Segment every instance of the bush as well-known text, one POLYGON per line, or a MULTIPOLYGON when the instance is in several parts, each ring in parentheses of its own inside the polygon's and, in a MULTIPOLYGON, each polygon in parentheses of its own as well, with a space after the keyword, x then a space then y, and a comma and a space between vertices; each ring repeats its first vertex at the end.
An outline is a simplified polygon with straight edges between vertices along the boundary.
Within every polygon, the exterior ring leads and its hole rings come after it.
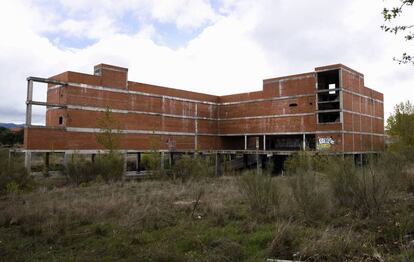
POLYGON ((337 159, 335 163, 332 163, 330 171, 330 178, 331 186, 333 190, 334 196, 339 206, 344 207, 351 208, 359 212, 363 215, 371 215, 375 213, 377 214, 386 201, 388 197, 390 187, 388 178, 378 162, 379 161, 371 158, 367 165, 357 169, 351 159, 337 159))
POLYGON ((209 164, 209 157, 202 157, 197 155, 193 156, 187 155, 182 155, 180 159, 176 162, 172 168, 172 174, 174 179, 179 178, 183 182, 191 178, 197 179, 206 177, 213 176, 213 171, 209 164))
POLYGON ((107 182, 114 181, 122 179, 123 174, 124 170, 124 161, 122 155, 115 153, 111 153, 106 155, 99 155, 94 163, 86 160, 82 157, 77 155, 72 156, 72 158, 65 169, 65 173, 69 180, 73 183, 77 185, 86 184, 99 178, 107 182))
POLYGON ((274 215, 279 205, 280 201, 280 196, 278 187, 272 179, 270 175, 266 174, 259 173, 255 170, 245 172, 241 177, 239 184, 239 188, 241 193, 247 201, 251 211, 258 214, 270 217, 274 215))
POLYGON ((286 160, 284 164, 284 170, 289 174, 294 174, 305 171, 311 171, 324 172, 329 165, 330 161, 334 157, 326 155, 312 155, 305 151, 300 151, 296 153, 289 156, 286 160))
POLYGON ((161 158, 159 153, 157 152, 150 152, 152 153, 144 154, 142 156, 141 163, 145 170, 150 170, 154 172, 157 172, 161 170, 161 158))
POLYGON ((299 172, 292 176, 289 183, 292 190, 293 197, 299 209, 307 220, 312 221, 320 220, 329 216, 330 212, 330 204, 329 200, 330 198, 326 187, 324 187, 323 182, 320 177, 313 172, 299 172))
POLYGON ((27 171, 22 162, 17 159, 13 158, 9 161, 8 154, 7 150, 1 150, 0 153, 0 194, 15 193, 23 191, 32 189, 34 186, 34 180, 27 171))
POLYGON ((285 259, 296 259, 295 255, 299 248, 301 240, 296 231, 294 226, 292 226, 290 222, 286 222, 282 221, 276 223, 276 227, 273 239, 268 247, 266 252, 268 256, 272 258, 285 259))

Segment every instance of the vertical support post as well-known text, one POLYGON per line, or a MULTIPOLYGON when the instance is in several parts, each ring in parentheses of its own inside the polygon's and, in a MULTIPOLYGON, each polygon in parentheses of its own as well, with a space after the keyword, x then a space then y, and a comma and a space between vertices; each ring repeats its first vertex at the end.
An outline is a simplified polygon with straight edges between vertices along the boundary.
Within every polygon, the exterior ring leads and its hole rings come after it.
POLYGON ((172 168, 174 164, 174 153, 172 152, 170 152, 169 157, 169 164, 170 168, 172 168))
POLYGON ((124 164, 123 169, 125 174, 127 171, 127 167, 128 153, 125 152, 124 155, 124 164))
POLYGON ((33 82, 32 80, 28 80, 27 87, 27 92, 26 109, 26 125, 27 127, 31 126, 32 114, 32 104, 31 104, 33 97, 33 82))
POLYGON ((31 164, 32 152, 28 151, 26 151, 25 154, 25 166, 29 174, 31 173, 31 164))
POLYGON ((215 156, 215 175, 217 176, 221 176, 221 157, 219 153, 216 153, 215 156))
POLYGON ((138 174, 141 170, 141 154, 142 153, 138 152, 136 154, 136 171, 138 174))
POLYGON ((165 155, 164 152, 161 152, 160 163, 161 170, 164 170, 165 155))
POLYGON ((245 135, 244 138, 244 150, 247 150, 247 135, 245 135))
POLYGON ((248 167, 248 155, 247 154, 243 154, 243 167, 246 168, 248 167))
POLYGON ((258 154, 259 148, 259 136, 257 136, 256 139, 256 161, 257 173, 261 172, 260 171, 259 160, 259 152, 258 154))
POLYGON ((196 102, 195 107, 195 132, 194 143, 194 147, 195 153, 198 149, 198 106, 196 102))
POLYGON ((47 175, 48 175, 49 171, 49 167, 50 153, 48 152, 45 153, 44 166, 44 174, 47 175))
POLYGON ((263 150, 266 151, 266 135, 263 135, 263 150))
POLYGON ((68 167, 69 154, 65 152, 63 158, 63 165, 65 169, 68 167))
POLYGON ((95 163, 96 155, 97 154, 91 154, 91 162, 94 163, 95 163))
POLYGON ((302 150, 305 151, 306 151, 306 136, 307 135, 303 134, 302 139, 302 150))

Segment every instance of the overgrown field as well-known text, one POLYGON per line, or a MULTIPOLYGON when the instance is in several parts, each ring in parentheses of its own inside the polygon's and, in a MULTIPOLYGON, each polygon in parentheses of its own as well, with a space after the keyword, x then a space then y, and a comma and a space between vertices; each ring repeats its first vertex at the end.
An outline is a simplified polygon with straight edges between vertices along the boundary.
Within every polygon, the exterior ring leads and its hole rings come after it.
MULTIPOLYGON (((7 261, 263 261, 267 258, 294 259, 305 261, 414 261, 414 215, 413 176, 409 161, 403 161, 400 155, 391 155, 370 161, 363 168, 355 166, 352 161, 339 158, 317 159, 304 155, 298 155, 289 159, 286 165, 288 176, 270 177, 264 169, 260 172, 250 171, 234 176, 212 177, 207 174, 194 176, 187 172, 188 179, 165 178, 151 181, 94 181, 80 186, 74 183, 58 187, 39 183, 30 191, 8 189, 0 198, 0 260, 7 261)), ((194 164, 186 159, 186 166, 194 164)), ((197 172, 193 165, 190 170, 197 172)))

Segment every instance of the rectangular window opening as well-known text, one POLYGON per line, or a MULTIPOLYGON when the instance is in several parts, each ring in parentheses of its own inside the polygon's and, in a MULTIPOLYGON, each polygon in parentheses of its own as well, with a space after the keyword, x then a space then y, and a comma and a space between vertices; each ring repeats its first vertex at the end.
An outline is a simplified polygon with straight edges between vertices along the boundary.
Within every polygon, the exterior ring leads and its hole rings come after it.
POLYGON ((336 93, 335 88, 336 90, 336 85, 334 82, 333 84, 329 84, 328 89, 329 87, 330 92, 329 90, 329 94, 335 94, 336 93))
POLYGON ((63 116, 59 116, 58 123, 59 121, 59 125, 63 125, 63 116))
POLYGON ((318 122, 321 123, 335 123, 335 122, 339 123, 340 121, 340 112, 329 112, 325 113, 319 113, 318 116, 318 122))

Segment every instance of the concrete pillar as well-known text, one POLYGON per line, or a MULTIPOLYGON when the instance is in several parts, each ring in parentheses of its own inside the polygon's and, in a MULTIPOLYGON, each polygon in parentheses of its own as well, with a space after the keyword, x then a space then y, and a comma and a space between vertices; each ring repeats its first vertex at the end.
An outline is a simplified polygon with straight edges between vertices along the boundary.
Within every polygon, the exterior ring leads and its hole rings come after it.
POLYGON ((44 158, 44 169, 43 171, 45 175, 48 175, 49 171, 50 157, 50 153, 48 152, 46 152, 44 158))
POLYGON ((137 173, 141 171, 141 154, 142 153, 138 152, 136 154, 136 171, 137 173))
POLYGON ((63 158, 63 165, 65 169, 68 167, 69 158, 69 154, 65 152, 63 158))
POLYGON ((263 150, 266 151, 266 135, 263 135, 263 150))
POLYGON ((26 169, 30 175, 31 172, 31 164, 32 152, 28 151, 26 151, 25 154, 25 165, 26 169))
POLYGON ((244 150, 247 150, 247 135, 245 135, 244 138, 244 150))
POLYGON ((169 162, 170 168, 172 168, 174 164, 174 153, 172 152, 170 152, 169 157, 169 162))
POLYGON ((164 162, 165 156, 164 152, 161 152, 160 163, 161 170, 164 170, 164 162))
POLYGON ((124 153, 123 157, 124 155, 124 166, 123 167, 124 173, 127 172, 127 166, 128 154, 126 153, 124 153))
POLYGON ((216 176, 220 176, 222 175, 221 168, 221 157, 219 153, 216 153, 215 156, 215 174, 216 176))
POLYGON ((302 139, 302 150, 304 150, 305 152, 306 148, 306 136, 307 135, 303 134, 302 139))
POLYGON ((33 97, 33 82, 32 80, 28 80, 27 87, 27 92, 26 109, 26 125, 27 127, 31 126, 32 114, 32 104, 31 104, 33 97))
POLYGON ((248 167, 248 155, 247 154, 243 154, 243 167, 246 168, 248 167))

